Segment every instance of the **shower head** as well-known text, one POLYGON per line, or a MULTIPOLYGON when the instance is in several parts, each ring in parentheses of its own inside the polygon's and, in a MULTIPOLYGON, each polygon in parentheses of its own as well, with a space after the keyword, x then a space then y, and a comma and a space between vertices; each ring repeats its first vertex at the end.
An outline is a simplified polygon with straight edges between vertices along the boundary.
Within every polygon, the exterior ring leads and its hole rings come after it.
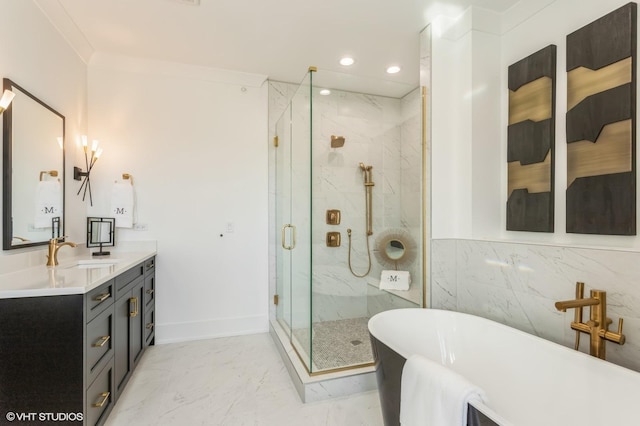
POLYGON ((345 138, 342 136, 338 136, 332 135, 331 138, 331 148, 339 148, 343 147, 345 142, 345 138))

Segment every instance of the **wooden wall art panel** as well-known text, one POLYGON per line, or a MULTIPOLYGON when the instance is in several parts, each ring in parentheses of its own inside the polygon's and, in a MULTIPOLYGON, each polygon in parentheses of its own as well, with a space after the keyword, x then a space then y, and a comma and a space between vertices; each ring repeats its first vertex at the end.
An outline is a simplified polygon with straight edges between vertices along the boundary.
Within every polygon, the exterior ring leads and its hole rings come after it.
POLYGON ((545 232, 554 232, 554 165, 556 45, 550 45, 508 67, 509 105, 508 148, 508 175, 507 230, 545 232))
POLYGON ((566 120, 567 146, 567 188, 566 231, 572 233, 623 235, 636 235, 636 168, 635 164, 636 104, 636 58, 637 4, 629 3, 567 36, 567 111, 566 120))

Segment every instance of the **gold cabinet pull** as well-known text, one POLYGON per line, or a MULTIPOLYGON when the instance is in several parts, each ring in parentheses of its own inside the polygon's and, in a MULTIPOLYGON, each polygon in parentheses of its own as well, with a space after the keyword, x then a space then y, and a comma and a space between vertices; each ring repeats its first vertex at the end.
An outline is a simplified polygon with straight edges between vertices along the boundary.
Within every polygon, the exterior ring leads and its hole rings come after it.
POLYGON ((104 392, 100 394, 101 401, 97 402, 93 404, 93 407, 98 408, 102 408, 109 398, 110 394, 110 392, 104 392))
POLYGON ((92 345, 92 347, 102 347, 110 340, 111 336, 110 335, 108 336, 104 336, 99 339, 98 340, 97 342, 92 345))
POLYGON ((154 323, 152 322, 147 324, 146 325, 146 329, 152 329, 154 327, 154 323))
POLYGON ((135 317, 138 315, 139 311, 138 299, 137 297, 133 297, 129 299, 130 303, 133 303, 134 307, 132 312, 129 313, 130 317, 135 317))
POLYGON ((150 289, 146 290, 146 293, 150 295, 154 293, 154 289, 150 289))
POLYGON ((95 297, 94 300, 95 301, 101 302, 109 298, 112 295, 109 293, 104 293, 95 297))

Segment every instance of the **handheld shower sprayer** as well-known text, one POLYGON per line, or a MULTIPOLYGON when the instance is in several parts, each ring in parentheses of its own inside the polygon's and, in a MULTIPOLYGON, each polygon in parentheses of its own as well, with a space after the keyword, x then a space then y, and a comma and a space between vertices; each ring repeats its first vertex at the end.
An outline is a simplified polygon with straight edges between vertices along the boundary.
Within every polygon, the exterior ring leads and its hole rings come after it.
POLYGON ((372 226, 372 187, 376 185, 374 183, 372 180, 372 166, 370 165, 367 166, 363 163, 359 163, 359 167, 363 172, 364 184, 365 188, 366 206, 366 217, 367 235, 373 235, 372 226))
POLYGON ((365 191, 366 223, 366 238, 368 261, 368 269, 363 275, 359 275, 354 272, 351 263, 351 229, 347 230, 349 242, 348 264, 352 274, 357 277, 364 277, 371 271, 371 255, 369 247, 369 236, 373 235, 372 224, 372 189, 375 184, 372 180, 372 166, 360 162, 359 167, 363 173, 365 191))

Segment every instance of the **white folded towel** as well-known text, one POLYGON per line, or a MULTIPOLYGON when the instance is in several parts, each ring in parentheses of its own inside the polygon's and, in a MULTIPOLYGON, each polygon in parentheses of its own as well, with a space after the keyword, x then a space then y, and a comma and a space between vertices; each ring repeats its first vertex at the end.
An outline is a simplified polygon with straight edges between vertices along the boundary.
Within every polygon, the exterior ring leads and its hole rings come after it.
POLYGON ((112 189, 111 204, 111 212, 116 221, 116 227, 125 228, 133 228, 134 200, 134 191, 133 186, 129 180, 126 181, 122 182, 116 181, 112 189))
POLYGON ((52 228, 52 218, 62 216, 62 186, 58 179, 44 181, 39 181, 36 190, 35 207, 34 228, 52 228))
POLYGON ((402 372, 401 387, 400 423, 404 426, 426 425, 433 426, 459 426, 467 424, 467 403, 474 401, 484 402, 486 398, 484 391, 454 371, 440 364, 419 355, 412 355, 405 364, 402 372))
POLYGON ((391 290, 409 290, 410 285, 411 281, 410 273, 407 271, 382 270, 381 277, 379 287, 380 289, 391 290))

